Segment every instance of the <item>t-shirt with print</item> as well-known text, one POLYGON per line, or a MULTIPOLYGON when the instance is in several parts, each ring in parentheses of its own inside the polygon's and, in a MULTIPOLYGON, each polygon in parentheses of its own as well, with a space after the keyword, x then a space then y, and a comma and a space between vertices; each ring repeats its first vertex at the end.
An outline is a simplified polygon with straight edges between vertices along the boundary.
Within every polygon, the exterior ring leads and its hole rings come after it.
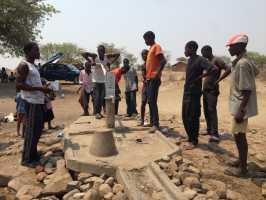
POLYGON ((213 66, 208 60, 198 55, 191 57, 188 59, 188 63, 186 69, 186 78, 184 88, 184 93, 187 94, 196 94, 200 95, 202 92, 202 78, 198 80, 197 79, 203 74, 204 70, 209 71, 213 66))
POLYGON ((107 57, 105 56, 104 55, 104 60, 101 60, 97 57, 95 60, 96 65, 94 65, 91 67, 92 75, 92 82, 97 83, 105 83, 105 76, 107 69, 107 65, 109 61, 107 57))
MULTIPOLYGON (((163 54, 163 52, 161 46, 159 44, 155 43, 150 49, 147 57, 146 64, 146 76, 147 80, 149 80, 155 77, 160 69, 161 66, 160 61, 158 55, 163 54)), ((159 77, 161 77, 161 73, 160 72, 159 77)))
POLYGON ((246 108, 246 112, 245 119, 251 117, 256 116, 258 113, 257 99, 256 88, 255 78, 258 74, 259 72, 255 64, 248 58, 246 54, 236 63, 236 64, 232 66, 231 71, 232 71, 231 76, 231 84, 229 105, 231 114, 235 116, 237 113, 239 109, 241 103, 243 99, 242 91, 251 91, 251 94, 246 108))
POLYGON ((136 84, 137 73, 135 69, 131 67, 129 71, 125 74, 124 73, 125 84, 126 84, 125 88, 125 92, 129 92, 137 90, 137 82, 136 84))

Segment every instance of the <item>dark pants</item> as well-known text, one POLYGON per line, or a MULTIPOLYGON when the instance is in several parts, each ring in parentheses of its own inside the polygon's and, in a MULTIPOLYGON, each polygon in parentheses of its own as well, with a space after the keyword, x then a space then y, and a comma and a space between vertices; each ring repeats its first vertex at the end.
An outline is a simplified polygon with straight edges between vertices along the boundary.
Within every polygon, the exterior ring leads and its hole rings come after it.
POLYGON ((44 125, 44 105, 36 104, 31 104, 26 102, 25 104, 26 114, 26 127, 24 141, 24 145, 22 155, 22 164, 31 163, 39 160, 39 156, 37 152, 37 147, 39 140, 41 136, 44 125))
POLYGON ((152 126, 160 127, 159 126, 159 117, 157 101, 158 98, 159 88, 161 84, 161 80, 159 79, 152 79, 147 82, 148 89, 147 91, 148 97, 148 101, 150 112, 150 122, 152 126))
POLYGON ((218 124, 217 105, 217 101, 219 93, 216 91, 213 90, 203 91, 203 99, 204 113, 207 125, 207 131, 210 135, 214 136, 219 137, 218 130, 218 124))
POLYGON ((137 114, 136 105, 136 91, 132 91, 128 92, 125 92, 126 99, 127 109, 127 114, 131 116, 133 114, 137 114))
POLYGON ((143 83, 142 95, 141 108, 141 121, 144 122, 145 115, 145 111, 146 105, 148 102, 147 86, 147 83, 143 83))
POLYGON ((120 100, 121 102, 121 96, 120 98, 121 91, 118 84, 116 82, 115 89, 115 115, 118 115, 119 105, 120 100))
POLYGON ((188 136, 189 142, 190 142, 196 145, 197 144, 198 144, 199 129, 200 125, 201 105, 200 102, 201 95, 199 94, 184 94, 183 99, 182 112, 182 116, 183 122, 186 132, 188 136))
POLYGON ((92 103, 93 101, 93 94, 92 92, 88 93, 84 90, 86 89, 82 89, 80 100, 80 102, 84 111, 87 112, 88 112, 89 107, 90 95, 92 98, 92 103))
POLYGON ((93 96, 94 110, 95 114, 100 114, 103 106, 105 105, 105 84, 103 83, 93 83, 93 94, 94 98, 93 96))

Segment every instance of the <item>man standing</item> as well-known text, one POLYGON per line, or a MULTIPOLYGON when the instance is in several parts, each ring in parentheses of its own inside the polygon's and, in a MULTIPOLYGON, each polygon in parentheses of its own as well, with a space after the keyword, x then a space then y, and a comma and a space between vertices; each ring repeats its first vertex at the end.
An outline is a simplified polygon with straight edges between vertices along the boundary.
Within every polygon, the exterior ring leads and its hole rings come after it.
POLYGON ((136 109, 136 94, 138 90, 138 79, 136 70, 132 67, 130 65, 129 60, 125 58, 123 61, 124 68, 129 68, 129 70, 124 74, 125 84, 125 93, 127 108, 127 117, 131 117, 133 115, 137 115, 138 113, 136 109))
POLYGON ((202 93, 202 83, 203 71, 206 70, 206 76, 214 70, 214 66, 210 63, 204 58, 198 55, 197 54, 198 45, 195 41, 191 41, 186 44, 185 49, 185 57, 189 57, 187 66, 186 71, 186 78, 184 88, 184 92, 182 110, 182 117, 185 129, 188 136, 188 140, 189 144, 185 149, 190 150, 196 147, 198 143, 198 139, 200 122, 201 109, 201 105, 200 101, 202 93))
POLYGON ((139 123, 138 126, 144 126, 145 112, 146 105, 148 101, 147 88, 146 70, 146 62, 148 54, 149 51, 146 49, 144 49, 141 54, 142 58, 144 62, 142 66, 141 67, 143 83, 141 93, 141 118, 139 123))
POLYGON ((92 68, 92 79, 93 85, 94 105, 94 109, 96 116, 95 114, 96 119, 100 119, 104 116, 101 113, 102 109, 105 104, 105 77, 106 71, 109 71, 110 65, 118 59, 120 55, 121 54, 112 54, 106 55, 106 50, 104 46, 100 45, 97 50, 98 50, 98 55, 94 53, 89 53, 87 52, 82 54, 82 55, 88 62, 91 57, 93 61, 92 68), (109 60, 109 59, 114 57, 114 59, 112 63, 109 60))
POLYGON ((203 85, 203 101, 204 113, 207 125, 207 132, 209 136, 210 134, 210 142, 219 142, 218 123, 217 106, 217 102, 219 94, 219 85, 217 82, 221 76, 221 71, 223 70, 225 71, 223 75, 223 77, 230 74, 230 66, 226 65, 224 61, 218 57, 216 57, 213 55, 211 46, 205 45, 201 50, 202 56, 209 60, 212 64, 216 66, 218 69, 217 71, 209 74, 205 79, 203 85))
POLYGON ((52 91, 45 87, 43 87, 38 69, 37 69, 35 63, 34 65, 35 60, 40 58, 40 54, 38 44, 31 42, 26 44, 24 48, 25 58, 27 58, 18 65, 17 71, 16 86, 18 90, 21 90, 21 94, 22 98, 25 102, 26 118, 26 127, 25 134, 23 151, 21 164, 29 167, 33 167, 37 164, 39 160, 39 156, 37 152, 37 145, 41 135, 44 124, 44 93, 48 93, 52 91))
POLYGON ((157 101, 158 97, 159 88, 161 84, 161 78, 162 72, 166 63, 166 60, 163 53, 161 46, 155 42, 155 35, 152 31, 148 31, 143 35, 146 45, 150 47, 146 62, 146 76, 148 88, 148 100, 150 111, 150 123, 152 127, 150 131, 150 133, 154 133, 155 131, 159 129, 159 117, 157 101))
POLYGON ((85 64, 85 69, 80 72, 79 80, 82 85, 80 89, 81 89, 81 95, 79 101, 82 107, 84 112, 83 111, 83 116, 88 116, 89 114, 89 104, 90 96, 92 96, 93 90, 92 82, 91 67, 91 62, 87 61, 85 64))
POLYGON ((230 101, 230 111, 233 116, 232 131, 234 135, 236 144, 239 154, 239 161, 235 163, 235 166, 240 168, 230 168, 225 171, 226 175, 243 176, 247 175, 247 165, 248 145, 246 135, 248 123, 248 118, 256 116, 258 113, 257 102, 256 89, 255 78, 259 72, 257 68, 253 62, 249 59, 246 52, 246 48, 248 43, 248 35, 240 34, 233 37, 228 41, 227 46, 229 46, 229 51, 231 56, 236 56, 231 69, 232 75, 231 73, 232 82, 231 80, 230 101))

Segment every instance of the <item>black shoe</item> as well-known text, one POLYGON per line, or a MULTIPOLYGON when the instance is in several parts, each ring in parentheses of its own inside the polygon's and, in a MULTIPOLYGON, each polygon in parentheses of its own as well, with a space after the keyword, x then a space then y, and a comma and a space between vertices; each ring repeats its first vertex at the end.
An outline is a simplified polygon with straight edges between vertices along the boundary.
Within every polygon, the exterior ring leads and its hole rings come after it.
POLYGON ((139 121, 137 125, 137 126, 142 127, 144 126, 144 121, 139 121))
POLYGON ((36 161, 32 161, 34 162, 21 162, 21 165, 25 167, 32 168, 36 168, 36 165, 37 167, 40 163, 36 161))
POLYGON ((219 137, 215 136, 211 136, 209 140, 210 143, 219 143, 220 141, 219 137))
POLYGON ((101 119, 102 117, 99 113, 95 115, 96 120, 97 119, 101 119))

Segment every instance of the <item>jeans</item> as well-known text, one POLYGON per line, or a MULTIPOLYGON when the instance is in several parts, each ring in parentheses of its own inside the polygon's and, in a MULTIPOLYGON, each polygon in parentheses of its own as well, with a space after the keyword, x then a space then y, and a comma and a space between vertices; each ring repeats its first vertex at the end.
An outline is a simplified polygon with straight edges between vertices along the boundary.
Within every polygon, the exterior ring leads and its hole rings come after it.
POLYGON ((159 127, 159 117, 157 101, 158 98, 159 88, 161 84, 161 80, 159 79, 150 79, 152 80, 148 80, 147 85, 148 89, 147 91, 148 97, 148 101, 150 112, 150 124, 153 126, 159 127))
POLYGON ((147 83, 143 83, 142 93, 141 108, 141 121, 144 122, 145 115, 145 111, 146 105, 148 101, 147 87, 147 83))
POLYGON ((207 125, 207 130, 210 135, 214 136, 219 137, 218 130, 218 122, 217 107, 217 103, 219 92, 212 90, 207 90, 203 92, 203 101, 204 113, 207 125))
POLYGON ((188 136, 189 142, 190 142, 196 145, 198 144, 199 129, 200 125, 201 105, 200 101, 201 97, 201 95, 199 94, 184 94, 183 99, 182 112, 182 116, 184 127, 188 136))
POLYGON ((136 91, 131 91, 129 92, 125 92, 126 99, 127 109, 127 114, 131 116, 132 114, 136 114, 138 113, 136 109, 136 91))
POLYGON ((105 105, 105 84, 103 83, 93 83, 93 96, 94 110, 95 114, 100 114, 103 106, 105 105))

